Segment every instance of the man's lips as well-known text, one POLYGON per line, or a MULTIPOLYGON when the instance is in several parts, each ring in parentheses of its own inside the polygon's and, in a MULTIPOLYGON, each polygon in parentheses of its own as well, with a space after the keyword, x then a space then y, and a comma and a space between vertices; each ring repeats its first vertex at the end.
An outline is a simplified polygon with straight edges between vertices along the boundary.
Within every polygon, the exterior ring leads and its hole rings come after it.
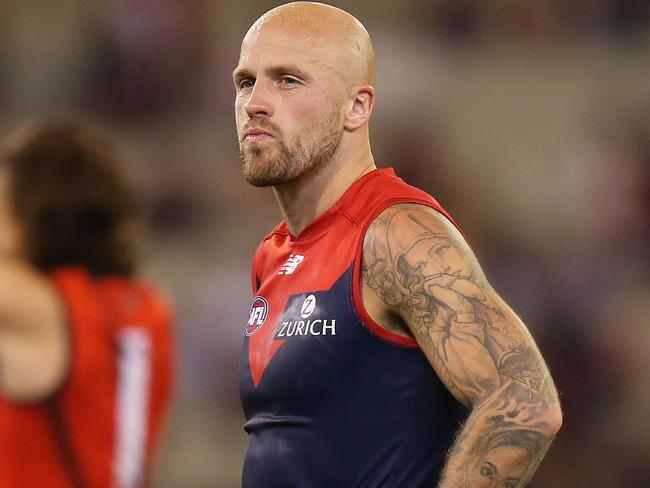
POLYGON ((257 128, 253 128, 245 131, 243 135, 243 141, 250 142, 258 142, 268 140, 275 137, 269 132, 263 129, 257 128))

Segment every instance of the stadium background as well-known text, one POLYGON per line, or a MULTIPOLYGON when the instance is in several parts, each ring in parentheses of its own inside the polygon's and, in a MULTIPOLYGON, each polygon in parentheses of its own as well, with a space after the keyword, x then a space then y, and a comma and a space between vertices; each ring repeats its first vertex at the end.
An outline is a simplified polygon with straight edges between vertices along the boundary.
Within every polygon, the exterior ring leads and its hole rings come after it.
MULTIPOLYGON (((380 166, 393 165, 405 179, 433 193, 454 215, 469 236, 493 284, 527 322, 545 354, 561 391, 565 413, 564 428, 532 487, 642 487, 650 480, 650 303, 650 3, 645 0, 431 1, 336 1, 364 22, 375 41, 378 63, 378 103, 372 127, 373 150, 380 166)), ((233 119, 231 71, 236 64, 240 39, 254 18, 279 2, 198 0, 1 0, 0 5, 0 129, 4 132, 22 122, 44 116, 76 117, 111 131, 122 149, 139 187, 149 233, 144 272, 165 287, 177 307, 182 382, 156 476, 156 488, 238 487, 245 440, 235 381, 241 334, 250 300, 249 262, 258 240, 277 222, 278 214, 271 192, 248 187, 241 176, 233 119)))

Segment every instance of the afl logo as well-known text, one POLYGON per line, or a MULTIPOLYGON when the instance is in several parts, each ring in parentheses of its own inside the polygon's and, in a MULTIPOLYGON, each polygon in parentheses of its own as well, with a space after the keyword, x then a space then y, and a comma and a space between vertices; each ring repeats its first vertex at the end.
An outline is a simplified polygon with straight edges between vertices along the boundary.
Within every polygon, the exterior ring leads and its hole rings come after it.
POLYGON ((307 296, 305 300, 302 305, 300 314, 301 318, 305 319, 311 316, 314 311, 316 303, 316 297, 312 294, 307 296))
POLYGON ((251 336, 261 328, 267 318, 269 306, 267 301, 264 297, 258 296, 253 299, 251 306, 249 320, 245 332, 245 336, 251 336))

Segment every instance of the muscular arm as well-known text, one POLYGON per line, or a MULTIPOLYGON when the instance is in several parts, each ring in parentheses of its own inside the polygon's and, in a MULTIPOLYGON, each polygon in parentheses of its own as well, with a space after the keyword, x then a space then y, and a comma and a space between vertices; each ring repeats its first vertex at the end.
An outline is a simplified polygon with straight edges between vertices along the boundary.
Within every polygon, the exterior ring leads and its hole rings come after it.
POLYGON ((440 487, 523 487, 529 481, 561 424, 561 413, 556 391, 546 366, 531 336, 522 322, 489 285, 476 259, 460 234, 447 219, 434 210, 414 204, 402 204, 387 209, 375 220, 366 233, 363 251, 363 286, 371 288, 387 311, 398 317, 413 335, 442 381, 455 397, 472 411, 450 451, 440 487))

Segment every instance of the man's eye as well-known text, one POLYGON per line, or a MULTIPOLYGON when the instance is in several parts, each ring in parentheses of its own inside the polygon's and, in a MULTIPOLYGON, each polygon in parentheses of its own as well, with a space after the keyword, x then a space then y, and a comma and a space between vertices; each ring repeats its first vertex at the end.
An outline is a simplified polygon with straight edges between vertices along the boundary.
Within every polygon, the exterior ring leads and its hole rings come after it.
POLYGON ((297 79, 290 77, 286 76, 281 79, 281 83, 285 85, 295 85, 299 83, 297 79))
POLYGON ((239 88, 241 89, 252 88, 254 85, 254 80, 250 79, 243 79, 239 84, 239 88))

